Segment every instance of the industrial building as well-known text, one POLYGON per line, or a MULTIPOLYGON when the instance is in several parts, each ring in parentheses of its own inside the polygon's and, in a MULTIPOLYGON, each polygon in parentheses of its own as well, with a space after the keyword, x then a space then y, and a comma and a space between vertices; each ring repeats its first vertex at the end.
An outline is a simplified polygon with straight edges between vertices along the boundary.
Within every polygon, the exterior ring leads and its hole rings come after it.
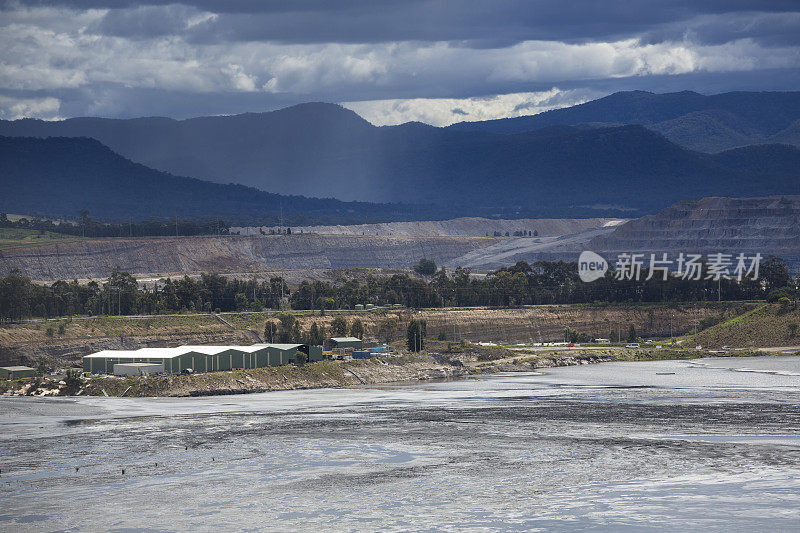
POLYGON ((363 347, 363 340, 353 337, 333 337, 325 341, 325 350, 346 349, 361 350, 363 347))
POLYGON ((113 370, 113 374, 117 376, 136 376, 155 375, 164 373, 164 364, 148 363, 119 363, 114 365, 113 370))
POLYGON ((0 367, 0 378, 11 379, 16 379, 34 377, 36 372, 34 368, 29 367, 25 366, 9 366, 5 367, 0 367))
MULTIPOLYGON (((107 374, 115 373, 115 365, 137 363, 163 365, 162 373, 177 374, 190 369, 195 372, 210 372, 284 365, 293 362, 298 351, 306 354, 310 362, 323 360, 322 347, 299 344, 257 344, 249 346, 213 346, 193 345, 170 348, 144 348, 136 350, 104 350, 83 357, 83 368, 84 372, 107 374)), ((129 371, 125 366, 121 371, 129 371)))

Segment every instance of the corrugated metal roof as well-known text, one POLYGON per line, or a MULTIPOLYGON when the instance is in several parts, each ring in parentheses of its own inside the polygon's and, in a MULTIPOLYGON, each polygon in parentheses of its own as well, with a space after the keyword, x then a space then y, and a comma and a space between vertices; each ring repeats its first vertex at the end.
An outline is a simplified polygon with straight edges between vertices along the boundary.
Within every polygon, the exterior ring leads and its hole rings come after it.
POLYGON ((127 356, 134 357, 135 350, 104 350, 97 352, 84 356, 86 358, 107 358, 111 357, 118 358, 127 356))
POLYGON ((266 346, 276 348, 282 350, 287 350, 300 347, 303 344, 269 344, 266 346))
POLYGON ((177 357, 187 352, 186 348, 182 346, 181 347, 167 348, 141 348, 133 352, 138 357, 153 357, 157 358, 159 357, 168 358, 177 357))
POLYGON ((231 350, 243 351, 241 346, 228 346, 206 345, 188 345, 180 347, 185 350, 184 353, 189 351, 193 351, 204 354, 209 355, 215 355, 226 351, 231 350))
POLYGON ((361 342, 361 339, 360 339, 353 337, 332 337, 331 340, 338 342, 361 342))
POLYGON ((143 348, 136 350, 104 350, 85 356, 88 358, 112 358, 123 359, 146 358, 171 358, 179 356, 187 352, 183 347, 177 347, 175 348, 143 348))
POLYGON ((281 350, 288 350, 295 349, 303 345, 301 344, 271 344, 264 343, 245 346, 188 345, 170 348, 143 348, 135 350, 103 350, 83 357, 88 358, 106 358, 125 359, 148 358, 160 358, 167 359, 177 357, 187 353, 192 352, 210 355, 215 355, 229 350, 233 350, 246 353, 252 353, 256 351, 271 347, 281 350))
POLYGON ((36 369, 30 367, 24 366, 3 366, 5 367, 0 367, 1 369, 13 372, 18 371, 34 370, 36 369))
POLYGON ((266 344, 253 344, 255 345, 245 346, 241 346, 237 347, 237 349, 243 351, 243 352, 252 353, 256 351, 262 350, 268 347, 270 345, 266 344))

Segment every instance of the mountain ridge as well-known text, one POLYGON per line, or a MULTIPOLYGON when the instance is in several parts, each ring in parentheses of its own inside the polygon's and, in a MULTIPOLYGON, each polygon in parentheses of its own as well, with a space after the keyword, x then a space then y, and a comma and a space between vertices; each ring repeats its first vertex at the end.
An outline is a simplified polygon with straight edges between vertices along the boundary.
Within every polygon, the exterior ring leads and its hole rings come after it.
MULTIPOLYGON (((611 123, 640 124, 659 132, 675 143, 694 150, 714 152, 749 144, 781 142, 781 132, 795 123, 800 124, 800 92, 731 92, 708 96, 690 91, 660 94, 643 91, 624 91, 574 106, 548 111, 535 115, 474 122, 460 122, 447 127, 459 131, 487 131, 504 134, 519 133, 557 125, 607 125, 611 123), (731 122, 737 123, 740 129, 732 128, 723 135, 710 135, 706 130, 717 122, 729 128, 731 122), (699 113, 708 115, 706 120, 697 120, 699 113), (720 120, 722 113, 728 120, 720 120)), ((792 143, 800 146, 800 136, 791 136, 792 143)))
MULTIPOLYGON (((316 102, 269 112, 176 120, 160 117, 136 119, 70 119, 55 123, 39 121, 0 121, 0 134, 94 138, 129 160, 163 172, 222 183, 237 183, 278 194, 377 203, 421 204, 489 210, 502 209, 537 215, 536 209, 556 209, 570 217, 578 206, 620 206, 614 217, 629 209, 633 215, 651 212, 679 200, 722 194, 733 196, 798 193, 800 169, 794 170, 795 153, 777 150, 752 151, 738 156, 702 153, 671 142, 664 134, 639 124, 603 126, 601 122, 582 122, 577 125, 553 124, 517 133, 498 133, 471 129, 439 128, 419 123, 376 127, 343 106, 316 102)), ((719 137, 731 136, 729 130, 751 128, 749 118, 725 109, 762 93, 727 93, 712 101, 715 111, 696 111, 712 98, 689 92, 660 95, 641 92, 615 94, 600 100, 560 111, 586 120, 613 120, 643 117, 658 120, 686 111, 719 121, 719 137)), ((764 122, 792 136, 792 115, 774 111, 764 122)), ((799 93, 765 93, 767 104, 776 100, 794 102, 799 93)), ((471 212, 448 213, 459 217, 471 212)), ((604 216, 594 211, 584 216, 604 216)))

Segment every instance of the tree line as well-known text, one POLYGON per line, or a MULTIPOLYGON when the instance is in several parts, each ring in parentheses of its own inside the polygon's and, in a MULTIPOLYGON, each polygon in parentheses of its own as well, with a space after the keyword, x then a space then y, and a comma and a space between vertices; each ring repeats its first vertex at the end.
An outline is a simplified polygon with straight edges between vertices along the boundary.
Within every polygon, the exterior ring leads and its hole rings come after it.
MULTIPOLYGON (((328 334, 324 324, 311 323, 308 330, 302 331, 300 323, 295 316, 289 313, 282 312, 275 315, 275 320, 268 320, 265 325, 263 337, 266 343, 297 343, 315 345, 322 345, 328 334)), ((364 326, 361 320, 356 318, 350 324, 345 317, 337 316, 332 321, 330 327, 330 336, 334 337, 351 336, 361 339, 364 335, 364 326)))
POLYGON ((540 261, 531 264, 521 260, 512 266, 501 268, 482 277, 474 276, 469 268, 457 268, 449 272, 445 268, 438 269, 431 259, 423 259, 412 268, 420 277, 398 274, 388 277, 368 276, 364 282, 352 279, 332 283, 323 281, 303 282, 289 299, 294 309, 352 309, 358 304, 390 305, 399 304, 412 308, 431 307, 461 307, 484 306, 507 307, 530 305, 593 303, 696 301, 764 299, 787 293, 796 295, 800 280, 791 278, 783 261, 775 256, 768 256, 762 261, 759 280, 705 279, 709 272, 708 264, 702 263, 700 280, 683 279, 670 273, 665 281, 658 275, 647 281, 648 270, 644 269, 640 280, 617 280, 611 270, 602 278, 591 283, 582 282, 578 276, 576 262, 540 261))
POLYGON ((230 233, 230 227, 224 220, 212 217, 191 219, 157 219, 153 218, 139 221, 117 222, 106 223, 97 221, 90 216, 88 210, 80 210, 77 219, 73 222, 55 222, 49 219, 34 217, 23 217, 12 222, 5 213, 0 213, 0 227, 36 230, 43 232, 47 231, 61 234, 88 237, 123 237, 166 236, 225 235, 230 233))
POLYGON ((278 308, 282 299, 289 294, 289 288, 282 277, 273 277, 267 280, 244 280, 227 278, 218 274, 203 274, 197 279, 186 276, 176 279, 168 278, 149 286, 140 286, 131 274, 116 268, 105 282, 92 281, 84 285, 76 281, 57 281, 49 285, 40 285, 23 276, 19 270, 13 270, 6 276, 0 279, 0 319, 8 321, 31 317, 49 318, 82 315, 117 315, 244 311, 261 311, 267 308, 278 308))
POLYGON ((368 275, 363 281, 352 278, 334 281, 303 281, 295 291, 290 291, 284 279, 276 276, 267 280, 230 278, 214 273, 203 274, 197 279, 187 277, 161 280, 150 286, 140 286, 131 274, 116 268, 105 282, 58 281, 49 285, 35 284, 15 270, 0 280, 0 320, 17 320, 28 317, 47 318, 80 315, 118 315, 202 312, 255 311, 280 308, 287 303, 294 310, 312 310, 355 309, 358 304, 389 305, 400 304, 409 308, 490 306, 501 307, 554 304, 697 301, 798 298, 798 278, 792 279, 785 264, 777 257, 769 256, 762 262, 759 280, 687 280, 671 275, 664 281, 659 276, 647 281, 618 280, 609 272, 605 277, 591 283, 579 281, 576 263, 541 261, 531 264, 521 261, 483 276, 474 276, 469 268, 457 268, 452 271, 437 268, 432 261, 423 261, 418 275, 400 274, 389 276, 368 275))

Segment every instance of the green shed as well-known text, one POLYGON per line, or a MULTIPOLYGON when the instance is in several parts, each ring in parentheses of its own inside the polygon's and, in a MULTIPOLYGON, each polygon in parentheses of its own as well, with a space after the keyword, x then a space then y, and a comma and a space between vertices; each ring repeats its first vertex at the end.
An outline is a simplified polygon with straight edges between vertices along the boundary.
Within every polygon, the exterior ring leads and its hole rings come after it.
POLYGON ((127 363, 152 363, 164 365, 164 372, 174 374, 182 372, 185 368, 191 368, 191 361, 187 354, 187 350, 180 348, 144 348, 137 350, 105 350, 82 357, 83 369, 87 373, 100 374, 112 374, 114 364, 127 363))
POLYGON ((96 374, 113 374, 114 364, 129 363, 148 363, 163 364, 165 374, 178 374, 188 369, 198 372, 210 372, 284 365, 293 363, 297 350, 306 353, 309 361, 318 361, 323 359, 322 347, 299 344, 255 344, 248 346, 224 346, 192 345, 173 348, 144 348, 136 350, 105 350, 85 356, 83 360, 83 368, 85 372, 96 374))
POLYGON ((0 367, 0 378, 11 379, 29 378, 35 376, 36 370, 33 368, 25 366, 8 366, 6 367, 0 367))
POLYGON ((348 348, 358 350, 363 349, 363 340, 353 337, 333 337, 325 340, 325 349, 346 349, 348 348))

